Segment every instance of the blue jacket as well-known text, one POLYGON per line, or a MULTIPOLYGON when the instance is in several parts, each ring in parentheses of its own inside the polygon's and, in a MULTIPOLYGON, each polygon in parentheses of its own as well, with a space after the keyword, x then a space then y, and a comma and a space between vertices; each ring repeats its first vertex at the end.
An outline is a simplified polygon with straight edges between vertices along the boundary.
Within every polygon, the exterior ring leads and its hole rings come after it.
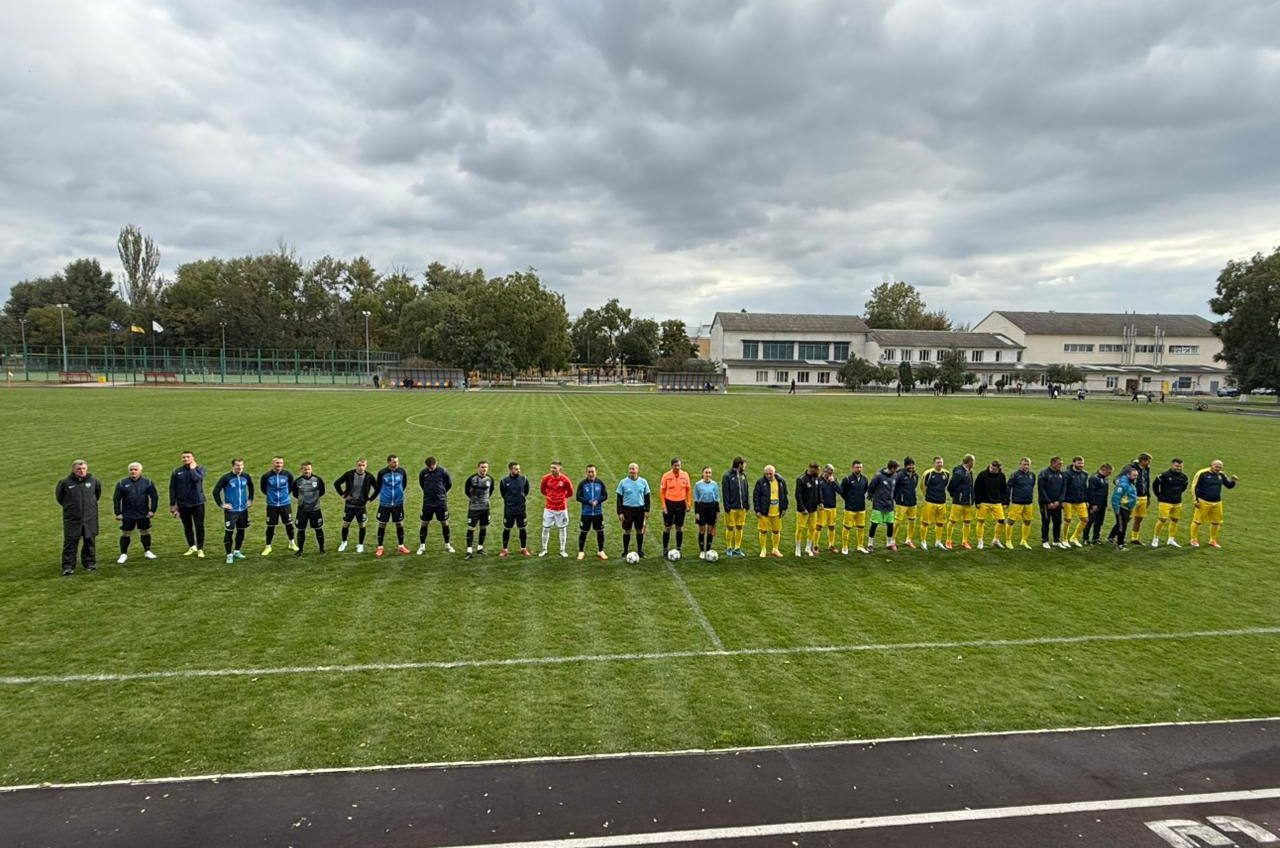
POLYGON ((1011 503, 1021 505, 1030 505, 1033 501, 1037 484, 1036 475, 1030 471, 1024 472, 1020 468, 1009 475, 1008 482, 1011 503))
POLYGON ((389 508, 400 507, 404 506, 407 484, 407 472, 402 466, 393 470, 389 467, 385 467, 377 473, 376 484, 380 506, 389 508))
POLYGON ((231 472, 227 472, 219 479, 214 488, 212 494, 215 503, 221 508, 226 504, 230 506, 232 512, 242 512, 247 511, 254 497, 254 485, 251 477, 244 473, 237 475, 231 472))
POLYGON ((918 485, 919 477, 917 473, 908 471, 904 468, 898 471, 894 491, 894 500, 896 504, 906 507, 916 506, 918 502, 918 485))
POLYGON ((957 466, 952 470, 950 479, 947 486, 947 491, 951 496, 953 504, 962 505, 970 505, 974 504, 973 477, 973 472, 962 464, 957 466))
POLYGON ((1095 473, 1088 478, 1086 493, 1088 506, 1105 508, 1108 504, 1109 494, 1109 485, 1107 479, 1095 473))
POLYGON ((886 469, 882 469, 871 478, 868 487, 868 496, 872 498, 872 510, 893 512, 894 507, 894 492, 897 472, 891 473, 886 469))
POLYGON ((194 469, 190 469, 185 466, 181 466, 172 472, 169 485, 169 506, 190 507, 205 503, 205 496, 203 490, 203 483, 206 473, 204 466, 199 465, 194 469))
POLYGON ((840 493, 844 501, 844 509, 848 512, 862 512, 866 510, 866 495, 870 480, 863 474, 855 475, 851 473, 840 482, 840 493))
POLYGON ((113 497, 114 514, 130 519, 146 518, 150 514, 154 514, 158 506, 158 493, 154 484, 149 478, 142 476, 136 480, 127 476, 117 483, 113 497))
POLYGON ((1085 503, 1087 499, 1087 483, 1089 476, 1088 472, 1083 470, 1076 471, 1073 467, 1066 467, 1063 472, 1065 479, 1065 491, 1063 497, 1063 503, 1085 503))
POLYGON ((447 495, 452 487, 452 481, 448 471, 443 466, 437 465, 434 470, 424 467, 419 473, 419 481, 423 494, 423 509, 447 506, 447 495))
POLYGON ((834 509, 837 507, 840 485, 839 481, 833 478, 829 480, 824 476, 820 475, 819 480, 820 507, 827 509, 834 509))
MULTIPOLYGON (((753 509, 758 514, 768 516, 770 507, 770 481, 763 476, 755 482, 753 493, 753 509)), ((779 515, 784 514, 789 508, 787 483, 779 474, 774 475, 778 485, 779 499, 779 515)))
POLYGON ((526 502, 530 489, 528 478, 522 474, 515 477, 509 473, 499 482, 499 491, 504 503, 504 515, 511 516, 520 516, 526 514, 526 502))
POLYGON ((746 510, 752 508, 751 500, 752 496, 751 483, 745 474, 735 473, 732 469, 723 475, 721 483, 722 502, 725 510, 746 510))
POLYGON ((260 482, 260 488, 266 499, 268 507, 282 507, 289 506, 291 502, 290 494, 294 479, 290 471, 283 469, 279 472, 269 471, 262 475, 260 482))
POLYGON ((1127 473, 1121 473, 1117 478, 1111 498, 1111 505, 1113 510, 1132 509, 1136 504, 1140 496, 1134 482, 1129 479, 1127 473))
POLYGON ((950 475, 947 471, 930 468, 923 474, 923 480, 925 499, 927 503, 938 504, 946 504, 950 475))
POLYGON ((603 504, 608 498, 607 489, 602 481, 584 479, 577 485, 576 500, 582 505, 581 515, 585 517, 603 515, 603 504), (596 501, 595 505, 590 504, 592 500, 596 501))
POLYGON ((1054 502, 1062 502, 1066 491, 1066 477, 1061 471, 1054 472, 1051 467, 1047 467, 1040 472, 1037 479, 1038 499, 1043 506, 1054 502))
POLYGON ((810 475, 806 472, 797 478, 795 486, 796 507, 798 512, 805 513, 815 512, 820 504, 820 499, 818 482, 819 478, 817 475, 810 475))

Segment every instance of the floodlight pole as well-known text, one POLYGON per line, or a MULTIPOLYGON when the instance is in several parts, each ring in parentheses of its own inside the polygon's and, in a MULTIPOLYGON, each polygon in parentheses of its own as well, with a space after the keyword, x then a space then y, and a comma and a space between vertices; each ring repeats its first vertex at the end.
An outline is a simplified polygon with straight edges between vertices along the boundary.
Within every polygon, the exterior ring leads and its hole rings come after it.
POLYGON ((372 382, 370 347, 370 336, 369 321, 371 313, 369 310, 362 310, 365 326, 366 356, 366 380, 372 382))
POLYGON ((24 366, 24 381, 30 381, 29 364, 29 360, 26 336, 25 335, 25 329, 27 322, 26 318, 19 318, 24 366))
POLYGON ((226 320, 219 322, 220 326, 221 336, 220 366, 221 376, 221 383, 225 384, 226 372, 226 345, 225 336, 226 320))
POLYGON ((64 310, 70 306, 66 303, 59 303, 54 305, 59 309, 62 347, 62 369, 64 373, 69 371, 68 362, 68 357, 66 341, 64 310))

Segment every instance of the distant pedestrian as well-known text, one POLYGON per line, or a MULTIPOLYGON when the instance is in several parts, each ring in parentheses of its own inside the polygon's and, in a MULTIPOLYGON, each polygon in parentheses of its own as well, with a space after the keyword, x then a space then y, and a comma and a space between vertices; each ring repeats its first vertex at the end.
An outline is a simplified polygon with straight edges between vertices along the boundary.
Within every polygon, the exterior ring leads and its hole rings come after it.
POLYGON ((790 385, 788 394, 792 394, 792 395, 796 394, 796 383, 795 379, 790 380, 790 385))
POLYGON ((68 476, 60 480, 55 489, 55 499, 62 508, 64 540, 61 563, 63 577, 74 574, 77 548, 80 547, 80 559, 83 570, 96 572, 96 537, 99 531, 98 512, 98 502, 101 496, 101 484, 89 471, 87 461, 75 460, 68 476))

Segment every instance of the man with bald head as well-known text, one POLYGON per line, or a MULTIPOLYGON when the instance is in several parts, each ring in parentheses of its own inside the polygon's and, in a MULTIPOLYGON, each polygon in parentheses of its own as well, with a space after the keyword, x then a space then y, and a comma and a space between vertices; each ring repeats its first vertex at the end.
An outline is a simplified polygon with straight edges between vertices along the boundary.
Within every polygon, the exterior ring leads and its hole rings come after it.
POLYGON ((763 470, 763 476, 756 482, 753 492, 753 507, 758 519, 758 531, 761 557, 773 556, 782 557, 780 546, 782 526, 782 518, 789 506, 786 480, 776 473, 774 465, 766 465, 763 470))
POLYGON ((1192 547, 1199 547, 1199 527, 1205 523, 1210 523, 1209 546, 1219 548, 1218 534, 1223 519, 1222 488, 1233 489, 1239 479, 1234 474, 1228 477, 1223 470, 1223 460, 1216 459, 1211 462, 1210 466, 1197 472, 1190 483, 1194 498, 1194 512, 1190 527, 1190 543, 1192 547))

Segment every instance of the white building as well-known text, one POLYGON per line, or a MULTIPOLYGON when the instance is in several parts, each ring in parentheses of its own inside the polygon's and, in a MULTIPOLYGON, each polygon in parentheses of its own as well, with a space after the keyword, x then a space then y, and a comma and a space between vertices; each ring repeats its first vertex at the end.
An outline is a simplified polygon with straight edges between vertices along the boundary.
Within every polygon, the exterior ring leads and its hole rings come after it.
POLYGON ((983 332, 963 332, 924 330, 889 330, 877 329, 869 331, 864 358, 896 366, 906 361, 913 369, 925 363, 937 364, 952 348, 957 349, 965 359, 967 370, 975 375, 979 384, 993 385, 1004 375, 1010 383, 1018 381, 1016 375, 1023 358, 1023 346, 1003 334, 983 332))
POLYGON ((1073 364, 1085 372, 1085 388, 1095 391, 1215 392, 1227 382, 1228 370, 1213 357, 1221 351, 1221 342, 1212 332, 1212 322, 1200 316, 1123 313, 1032 312, 999 310, 992 312, 973 329, 999 334, 1025 347, 1020 370, 1041 370, 1049 364, 1073 364))
POLYGON ((710 329, 710 358, 723 364, 729 383, 735 385, 788 385, 793 380, 801 387, 834 385, 839 382, 836 374, 852 353, 863 355, 867 341, 868 328, 860 317, 805 314, 751 313, 742 312, 716 312, 710 329))

